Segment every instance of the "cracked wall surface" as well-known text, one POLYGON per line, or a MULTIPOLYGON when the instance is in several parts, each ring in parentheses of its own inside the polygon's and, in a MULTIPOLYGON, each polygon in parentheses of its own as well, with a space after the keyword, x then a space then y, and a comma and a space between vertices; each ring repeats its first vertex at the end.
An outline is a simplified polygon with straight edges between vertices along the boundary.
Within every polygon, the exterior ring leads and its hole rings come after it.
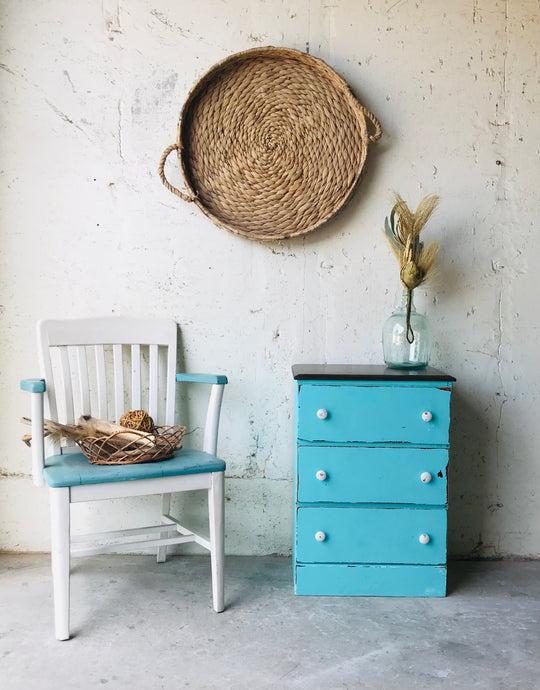
MULTIPOLYGON (((538 279, 540 268, 538 159, 540 152, 539 3, 496 0, 371 0, 367 2, 307 0, 208 0, 203 3, 140 0, 79 3, 57 0, 18 3, 0 0, 3 19, 0 29, 1 151, 0 319, 2 324, 0 402, 5 427, 0 455, 0 549, 40 551, 48 548, 47 493, 30 485, 30 454, 19 438, 24 432, 18 418, 29 413, 28 400, 18 389, 18 379, 38 374, 33 332, 38 318, 125 314, 171 316, 181 328, 182 363, 187 370, 224 372, 230 378, 223 405, 220 451, 227 463, 227 552, 232 553, 288 553, 291 547, 294 390, 290 366, 302 362, 382 363, 381 329, 400 292, 397 266, 381 230, 397 190, 413 207, 426 194, 437 193, 442 199, 425 235, 441 244, 435 280, 417 295, 417 307, 428 314, 434 334, 433 366, 455 375, 450 468, 449 551, 454 557, 540 556, 540 399, 538 279), (234 52, 268 44, 307 50, 341 72, 361 101, 382 121, 384 137, 370 149, 361 183, 349 204, 326 226, 304 237, 262 245, 231 235, 163 188, 156 171, 161 152, 175 140, 178 115, 190 89, 212 65, 234 52)), ((143 524, 158 504, 142 499, 76 510, 77 524, 106 523, 113 515, 128 526, 143 524)), ((203 408, 202 393, 195 391, 180 419, 195 420, 203 408)), ((194 497, 184 504, 193 522, 204 522, 203 503, 194 497)), ((181 188, 180 171, 171 159, 166 172, 172 183, 181 188)))

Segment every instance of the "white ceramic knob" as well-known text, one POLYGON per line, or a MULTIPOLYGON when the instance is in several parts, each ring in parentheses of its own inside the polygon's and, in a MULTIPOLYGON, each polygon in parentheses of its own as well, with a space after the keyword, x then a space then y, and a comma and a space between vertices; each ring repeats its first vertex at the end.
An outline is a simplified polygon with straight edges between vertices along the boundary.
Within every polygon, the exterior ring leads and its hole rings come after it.
POLYGON ((420 478, 423 483, 429 483, 431 482, 433 478, 430 472, 423 472, 420 478))
POLYGON ((319 531, 315 533, 315 538, 318 542, 322 542, 326 540, 326 535, 323 531, 319 531))
POLYGON ((328 415, 328 413, 326 409, 319 409, 317 412, 317 417, 320 419, 326 419, 328 415))
POLYGON ((316 474, 316 478, 320 481, 322 481, 326 480, 327 476, 327 473, 323 470, 319 470, 316 474))
POLYGON ((427 534, 421 534, 419 538, 419 542, 424 545, 429 543, 431 540, 430 536, 427 534))
POLYGON ((428 422, 430 422, 433 418, 433 414, 429 411, 425 411, 422 413, 422 417, 423 421, 428 422))

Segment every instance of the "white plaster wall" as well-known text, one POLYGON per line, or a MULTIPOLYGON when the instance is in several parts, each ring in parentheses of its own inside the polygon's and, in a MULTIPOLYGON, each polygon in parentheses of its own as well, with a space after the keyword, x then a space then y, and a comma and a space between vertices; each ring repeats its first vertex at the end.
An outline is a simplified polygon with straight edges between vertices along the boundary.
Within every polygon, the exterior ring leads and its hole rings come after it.
MULTIPOLYGON (((18 379, 37 374, 33 327, 38 318, 112 314, 167 315, 179 322, 187 370, 224 372, 231 378, 224 403, 220 451, 228 463, 227 552, 241 554, 288 553, 291 545, 293 434, 293 384, 289 367, 295 362, 381 363, 380 331, 399 290, 397 267, 380 229, 397 190, 414 206, 425 194, 438 193, 442 201, 428 233, 442 242, 436 282, 420 293, 418 303, 428 314, 436 336, 432 364, 455 375, 449 548, 454 556, 540 556, 540 402, 538 278, 540 267, 538 164, 540 137, 538 42, 539 9, 536 0, 428 0, 242 1, 111 0, 80 2, 66 0, 2 0, 0 148, 1 170, 1 347, 0 548, 15 550, 48 549, 47 491, 33 488, 29 479, 30 455, 18 438, 24 432, 18 419, 28 412, 27 399, 18 389, 18 379), (262 245, 231 235, 162 188, 155 170, 162 150, 174 140, 178 114, 190 87, 216 62, 237 51, 262 44, 307 49, 339 71, 383 124, 384 138, 370 149, 363 179, 351 203, 328 225, 306 237, 262 245)), ((156 505, 151 499, 80 510, 80 520, 106 521, 113 514, 127 524, 140 524, 156 505)), ((195 500, 186 505, 196 522, 201 519, 202 504, 195 500)))

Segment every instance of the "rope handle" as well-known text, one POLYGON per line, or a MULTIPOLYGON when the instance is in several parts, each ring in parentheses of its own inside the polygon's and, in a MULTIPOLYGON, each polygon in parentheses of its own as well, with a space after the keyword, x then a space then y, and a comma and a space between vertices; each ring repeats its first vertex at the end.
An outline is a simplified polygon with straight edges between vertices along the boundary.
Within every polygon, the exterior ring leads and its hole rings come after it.
POLYGON ((371 122, 375 128, 375 133, 369 136, 369 141, 373 142, 377 141, 382 135, 383 132, 381 123, 368 109, 361 105, 360 104, 360 108, 363 113, 371 122))
POLYGON ((158 167, 158 172, 162 183, 170 192, 187 202, 193 202, 196 198, 182 192, 169 183, 165 175, 164 169, 166 160, 171 152, 175 149, 179 154, 180 146, 176 143, 167 147, 164 151, 160 159, 158 167))

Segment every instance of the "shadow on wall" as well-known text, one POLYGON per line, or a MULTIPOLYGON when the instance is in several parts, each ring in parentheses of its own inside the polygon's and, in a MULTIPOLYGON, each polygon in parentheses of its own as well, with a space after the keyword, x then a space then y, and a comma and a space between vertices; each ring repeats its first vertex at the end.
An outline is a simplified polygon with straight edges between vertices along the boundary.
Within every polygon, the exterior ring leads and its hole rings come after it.
POLYGON ((449 483, 448 550, 450 558, 492 558, 503 557, 497 550, 497 546, 483 536, 490 532, 488 524, 491 516, 489 500, 497 470, 493 465, 496 460, 496 430, 492 428, 487 412, 482 409, 480 400, 476 401, 459 391, 459 379, 452 395, 450 442, 449 483))

